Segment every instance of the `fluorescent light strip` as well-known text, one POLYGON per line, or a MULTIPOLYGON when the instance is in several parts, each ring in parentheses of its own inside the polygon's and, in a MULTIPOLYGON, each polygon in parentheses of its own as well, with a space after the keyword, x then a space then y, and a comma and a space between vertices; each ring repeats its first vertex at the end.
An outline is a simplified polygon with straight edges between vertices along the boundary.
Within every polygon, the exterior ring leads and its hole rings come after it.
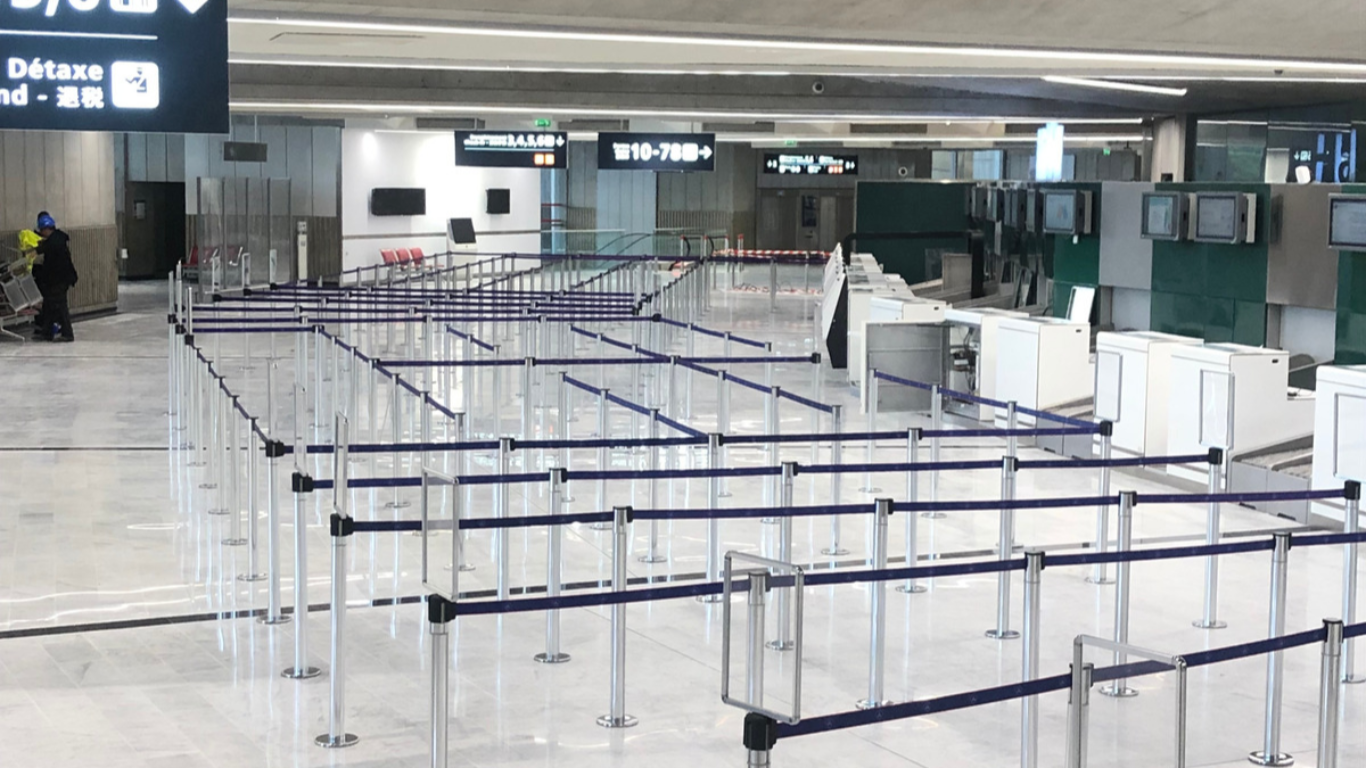
MULTIPOLYGON (((939 136, 922 134, 891 135, 879 137, 845 136, 820 137, 814 136, 777 136, 730 134, 718 136, 717 141, 727 143, 773 143, 788 144, 795 142, 799 145, 811 146, 826 145, 846 145, 896 143, 1022 143, 1033 144, 1038 138, 1031 135, 990 136, 939 136)), ((1070 143, 1103 142, 1115 143, 1122 142, 1143 142, 1148 138, 1142 134, 1126 135, 1095 134, 1091 135, 1066 135, 1063 140, 1070 143)))
POLYGON ((233 24, 362 31, 604 43, 629 43, 651 45, 674 45, 752 49, 966 57, 996 59, 1026 59, 1040 61, 1075 62, 1252 69, 1366 73, 1366 63, 1293 59, 1274 59, 1078 50, 916 45, 763 38, 634 34, 602 32, 451 26, 319 19, 234 16, 228 20, 233 24))
POLYGON ((883 123, 1008 124, 1042 124, 1050 122, 1080 125, 1141 125, 1142 118, 1069 118, 985 116, 973 117, 904 114, 894 115, 784 113, 662 110, 614 108, 559 107, 555 106, 521 107, 502 105, 473 105, 336 102, 276 101, 231 101, 230 108, 239 112, 260 111, 304 111, 355 112, 373 114, 493 114, 543 116, 557 113, 566 115, 596 117, 633 117, 686 120, 701 119, 734 120, 756 120, 797 123, 883 123))
POLYGON ((1043 76, 1042 80, 1049 83, 1091 88, 1177 97, 1184 97, 1189 91, 1185 88, 1173 88, 1138 84, 1127 82, 1060 76, 1043 76))

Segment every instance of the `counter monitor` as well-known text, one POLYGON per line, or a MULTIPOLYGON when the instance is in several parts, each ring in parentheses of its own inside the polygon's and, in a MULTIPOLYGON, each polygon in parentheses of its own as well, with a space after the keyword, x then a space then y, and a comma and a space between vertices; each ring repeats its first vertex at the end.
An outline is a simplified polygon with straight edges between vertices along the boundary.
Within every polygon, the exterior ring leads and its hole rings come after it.
POLYGON ((1366 250, 1366 196, 1331 195, 1329 206, 1329 244, 1331 248, 1347 250, 1366 250))
POLYGON ((1089 205, 1090 194, 1073 190, 1045 190, 1041 193, 1043 197, 1043 232, 1051 234, 1076 235, 1089 233, 1091 229, 1089 205))
POLYGON ((1188 225, 1189 209, 1188 200, 1185 194, 1176 192, 1155 192, 1143 194, 1142 202, 1141 234, 1143 238, 1153 240, 1168 240, 1173 241, 1185 239, 1188 225))
POLYGON ((376 188, 371 190, 370 205, 371 216, 420 216, 426 214, 426 190, 421 188, 376 188))
POLYGON ((1239 193, 1197 193, 1194 208, 1194 240, 1200 242, 1236 244, 1254 241, 1255 196, 1239 193))

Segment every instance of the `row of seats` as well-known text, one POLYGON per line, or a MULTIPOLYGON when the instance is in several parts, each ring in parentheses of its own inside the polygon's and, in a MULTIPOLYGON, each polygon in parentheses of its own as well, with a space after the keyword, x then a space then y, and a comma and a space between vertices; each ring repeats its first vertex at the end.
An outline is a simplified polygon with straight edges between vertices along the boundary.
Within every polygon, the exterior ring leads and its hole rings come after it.
POLYGON ((419 247, 409 249, 381 249, 380 254, 384 264, 394 266, 416 268, 421 266, 425 257, 424 253, 419 247))

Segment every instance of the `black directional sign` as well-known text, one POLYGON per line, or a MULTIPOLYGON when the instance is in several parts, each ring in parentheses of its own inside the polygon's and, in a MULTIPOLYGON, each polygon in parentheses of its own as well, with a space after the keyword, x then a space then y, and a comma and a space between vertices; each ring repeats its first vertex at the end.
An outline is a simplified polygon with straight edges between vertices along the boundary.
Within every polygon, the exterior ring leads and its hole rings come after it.
POLYGON ((669 133, 598 133, 599 170, 713 171, 715 166, 715 134, 669 133))
POLYGON ((763 172, 769 174, 834 175, 858 175, 858 159, 856 155, 835 155, 788 153, 767 153, 765 157, 763 172))
POLYGON ((227 133, 229 126, 226 0, 0 0, 0 56, 5 70, 0 82, 0 129, 210 133, 227 133))
POLYGON ((519 168, 567 168, 568 134, 563 132, 510 131, 455 131, 457 166, 519 168))

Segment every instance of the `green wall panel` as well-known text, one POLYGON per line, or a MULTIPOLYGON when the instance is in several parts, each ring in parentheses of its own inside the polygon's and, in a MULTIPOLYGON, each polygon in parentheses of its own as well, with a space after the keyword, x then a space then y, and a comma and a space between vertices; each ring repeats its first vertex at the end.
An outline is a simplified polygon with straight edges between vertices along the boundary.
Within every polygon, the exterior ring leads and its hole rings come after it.
POLYGON ((1265 344, 1270 187, 1264 184, 1158 184, 1157 190, 1189 193, 1207 191, 1255 193, 1258 197, 1258 225, 1257 242, 1247 245, 1230 245, 1181 241, 1154 241, 1152 276, 1152 328, 1156 330, 1191 336, 1214 342, 1233 342, 1255 345, 1265 344))
POLYGON ((1072 189, 1092 192, 1092 234, 1073 236, 1047 235, 1048 247, 1045 251, 1045 273, 1053 279, 1052 315, 1057 316, 1065 315, 1071 289, 1075 285, 1095 287, 1099 285, 1101 200, 1101 185, 1097 183, 1058 183, 1039 185, 1043 189, 1072 189))
MULTIPOLYGON (((966 206, 968 183, 906 182, 860 182, 857 187, 855 230, 862 235, 880 232, 951 231, 967 230, 969 225, 966 206)), ((961 238, 944 240, 912 241, 861 237, 857 244, 857 251, 874 255, 887 272, 900 274, 910 285, 939 277, 925 274, 925 253, 927 249, 965 250, 966 242, 961 238)))
MULTIPOLYGON (((1339 365, 1355 365, 1366 364, 1366 253, 1345 251, 1339 253, 1335 363, 1339 365)), ((1366 185, 1344 185, 1343 192, 1350 194, 1366 194, 1366 185)))
POLYGON ((1366 314, 1354 313, 1340 308, 1337 313, 1336 340, 1336 356, 1334 362, 1338 365, 1357 365, 1366 364, 1366 314))

